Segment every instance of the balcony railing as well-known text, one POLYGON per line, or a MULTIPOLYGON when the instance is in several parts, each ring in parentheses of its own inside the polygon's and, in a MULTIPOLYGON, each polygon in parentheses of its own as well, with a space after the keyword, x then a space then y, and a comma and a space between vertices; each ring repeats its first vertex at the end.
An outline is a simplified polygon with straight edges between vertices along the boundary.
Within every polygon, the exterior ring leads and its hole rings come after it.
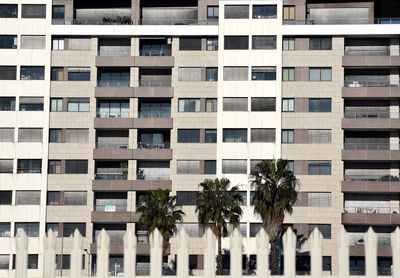
POLYGON ((170 174, 168 173, 159 173, 153 172, 155 173, 150 173, 146 172, 148 173, 142 174, 138 173, 137 176, 137 180, 169 180, 170 178, 170 174))
POLYGON ((344 81, 344 86, 347 87, 387 87, 391 86, 391 85, 390 81, 384 80, 380 81, 344 81))
POLYGON ((122 19, 106 19, 108 20, 100 19, 75 19, 71 20, 59 19, 53 19, 52 22, 53 25, 131 25, 134 23, 129 19, 124 18, 122 19))
POLYGON ((95 115, 99 118, 129 118, 129 111, 124 112, 120 111, 110 112, 112 111, 106 111, 100 108, 98 108, 96 109, 97 115, 95 115))
POLYGON ((345 207, 344 209, 345 213, 362 214, 383 214, 398 213, 398 211, 400 210, 389 207, 345 207))
POLYGON ((400 19, 394 18, 378 18, 374 19, 356 18, 329 18, 331 19, 324 20, 322 21, 314 19, 296 20, 283 20, 283 24, 286 25, 339 25, 362 24, 400 24, 400 19))
MULTIPOLYGON (((362 233, 355 233, 357 234, 348 233, 349 237, 349 242, 350 246, 355 246, 364 245, 365 243, 364 238, 364 234, 362 233)), ((378 246, 390 246, 391 244, 391 242, 390 233, 376 233, 377 236, 378 246)))
POLYGON ((157 144, 155 143, 139 143, 138 145, 138 149, 170 149, 170 144, 168 143, 157 144))
POLYGON ((139 114, 139 118, 170 118, 171 116, 171 115, 170 111, 162 112, 154 112, 144 111, 140 111, 139 114))
POLYGON ((98 169, 96 174, 95 175, 95 179, 98 180, 127 180, 128 173, 128 169, 126 168, 102 168, 98 169))
POLYGON ((40 168, 17 168, 17 174, 24 174, 31 173, 29 174, 36 173, 41 173, 42 169, 40 168))
POLYGON ((112 204, 110 201, 110 204, 100 205, 95 205, 95 211, 102 212, 126 212, 127 210, 127 205, 118 205, 112 204))
POLYGON ((390 54, 390 49, 388 45, 385 49, 376 50, 372 49, 359 49, 345 48, 345 56, 389 56, 390 54))
POLYGON ((367 111, 363 112, 359 111, 361 112, 345 112, 344 115, 345 118, 390 118, 390 113, 388 112, 369 112, 367 111))
MULTIPOLYGON (((124 230, 106 230, 107 233, 110 239, 110 243, 114 243, 123 244, 124 241, 123 240, 124 234, 127 232, 124 230)), ((101 231, 97 231, 99 230, 95 231, 95 237, 93 240, 94 243, 97 243, 98 235, 99 235, 101 231)))
POLYGON ((96 148, 99 149, 128 149, 128 143, 96 143, 96 148))
POLYGON ((188 19, 142 19, 138 21, 139 26, 140 25, 218 25, 218 20, 208 20, 188 19))
POLYGON ((386 144, 370 143, 345 143, 344 145, 344 149, 347 150, 389 150, 390 148, 390 144, 386 144))
POLYGON ((97 86, 100 87, 129 87, 130 85, 130 81, 128 80, 106 80, 98 80, 97 86))
POLYGON ((171 50, 161 49, 157 50, 140 50, 140 56, 171 56, 171 50))
POLYGON ((390 181, 394 182, 398 182, 399 181, 399 177, 398 176, 386 175, 345 175, 344 178, 345 181, 365 182, 371 181, 375 182, 377 181, 386 182, 390 181))
POLYGON ((146 81, 140 80, 139 85, 141 87, 171 87, 171 81, 146 81))

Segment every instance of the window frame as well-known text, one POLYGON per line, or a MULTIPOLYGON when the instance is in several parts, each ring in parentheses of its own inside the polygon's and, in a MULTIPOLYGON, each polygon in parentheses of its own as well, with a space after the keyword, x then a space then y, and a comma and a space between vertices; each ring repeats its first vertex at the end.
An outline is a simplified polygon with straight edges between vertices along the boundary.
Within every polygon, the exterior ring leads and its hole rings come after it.
POLYGON ((282 129, 282 136, 281 143, 284 144, 294 144, 294 129, 282 129))
POLYGON ((283 98, 282 101, 282 112, 295 112, 295 99, 293 98, 283 98))

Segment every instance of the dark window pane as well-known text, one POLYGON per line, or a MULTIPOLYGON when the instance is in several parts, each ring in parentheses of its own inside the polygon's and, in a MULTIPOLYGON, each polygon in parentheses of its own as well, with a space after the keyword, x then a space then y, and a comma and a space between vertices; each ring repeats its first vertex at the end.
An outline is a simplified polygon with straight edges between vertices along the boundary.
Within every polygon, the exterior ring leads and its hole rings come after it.
POLYGON ((46 18, 46 5, 28 4, 22 4, 22 18, 46 18))
POLYGON ((198 129, 178 129, 178 143, 200 143, 200 130, 198 129))
POLYGON ((217 141, 217 130, 215 129, 206 129, 205 132, 205 143, 216 143, 217 141))
POLYGON ((201 50, 201 37, 180 37, 179 40, 179 50, 201 50))
POLYGON ((0 66, 0 80, 16 80, 16 76, 17 68, 16 66, 0 66))
POLYGON ((52 10, 52 18, 55 19, 64 19, 65 17, 65 6, 57 5, 53 5, 52 10))
POLYGON ((0 205, 11 205, 12 201, 12 191, 0 191, 0 205))
POLYGON ((203 163, 205 163, 204 170, 204 174, 216 174, 216 160, 207 160, 203 163))
POLYGON ((309 112, 331 112, 331 99, 327 99, 309 99, 309 112))
POLYGON ((0 49, 16 49, 17 47, 17 36, 11 35, 0 35, 0 49))
POLYGON ((251 16, 255 19, 264 19, 277 18, 277 6, 275 5, 253 5, 253 16, 251 16))
POLYGON ((40 159, 18 159, 17 166, 17 172, 18 174, 31 173, 41 173, 42 167, 42 160, 40 159))
POLYGON ((330 239, 331 237, 331 225, 329 224, 308 224, 308 237, 310 237, 315 228, 318 228, 319 231, 322 235, 324 239, 330 239))
POLYGON ((252 36, 252 49, 276 49, 276 36, 252 36))
POLYGON ((47 194, 47 205, 53 206, 58 205, 60 205, 60 192, 56 191, 49 191, 47 194))
POLYGON ((16 4, 0 4, 0 18, 17 18, 18 16, 18 5, 16 4))
POLYGON ((276 80, 276 67, 252 67, 252 80, 276 80))
POLYGON ((223 142, 234 143, 243 142, 247 142, 247 129, 223 129, 223 142))
POLYGON ((76 229, 78 229, 78 230, 82 236, 86 236, 86 223, 63 223, 63 237, 67 237, 72 236, 76 229))
POLYGON ((184 206, 186 205, 188 206, 192 206, 196 204, 197 196, 197 191, 177 191, 177 204, 184 206))
POLYGON ((247 36, 225 36, 224 39, 224 49, 227 50, 233 50, 248 49, 249 43, 249 37, 247 36))
POLYGON ((249 17, 249 6, 247 5, 225 5, 225 19, 248 19, 249 17))
POLYGON ((68 174, 87 174, 88 172, 88 161, 86 160, 66 160, 66 166, 65 173, 68 174))
POLYGON ((44 72, 45 68, 42 66, 21 66, 20 80, 44 80, 44 72))
POLYGON ((0 111, 15 111, 15 97, 0 97, 0 111))
POLYGON ((255 97, 257 98, 251 98, 251 111, 275 111, 276 109, 276 99, 274 98, 259 98, 255 97))

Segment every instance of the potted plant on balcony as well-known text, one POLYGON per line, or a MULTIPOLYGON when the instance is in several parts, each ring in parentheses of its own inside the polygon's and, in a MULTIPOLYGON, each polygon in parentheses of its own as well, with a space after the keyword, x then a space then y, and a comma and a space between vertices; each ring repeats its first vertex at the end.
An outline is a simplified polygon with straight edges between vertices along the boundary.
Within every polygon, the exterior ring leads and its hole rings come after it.
POLYGON ((121 162, 120 165, 121 170, 122 168, 122 173, 121 178, 122 180, 126 180, 128 176, 128 163, 126 162, 121 162))

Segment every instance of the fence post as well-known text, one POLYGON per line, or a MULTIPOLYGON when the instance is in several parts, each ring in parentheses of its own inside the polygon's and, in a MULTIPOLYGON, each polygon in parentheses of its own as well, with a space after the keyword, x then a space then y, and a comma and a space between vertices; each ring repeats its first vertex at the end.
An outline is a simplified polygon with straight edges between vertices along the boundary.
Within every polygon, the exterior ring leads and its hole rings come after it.
POLYGON ((391 234, 392 255, 392 264, 393 270, 392 277, 400 277, 400 231, 399 227, 396 227, 395 231, 391 234))
POLYGON ((311 241, 311 277, 314 278, 318 278, 322 277, 322 245, 323 239, 322 235, 318 229, 319 228, 315 228, 311 235, 310 239, 311 241))
POLYGON ((150 238, 150 274, 151 278, 161 278, 162 274, 162 267, 163 245, 163 238, 157 228, 151 233, 150 238))
POLYGON ((377 239, 376 235, 373 230, 371 226, 364 238, 365 244, 365 262, 366 278, 373 278, 377 277, 377 239))
POLYGON ((230 272, 231 270, 230 277, 233 278, 238 278, 242 277, 242 237, 238 229, 236 227, 230 237, 230 272))
POLYGON ((97 278, 106 278, 108 277, 109 269, 109 248, 110 240, 108 235, 104 228, 102 230, 97 239, 97 278))
POLYGON ((204 272, 203 277, 211 278, 215 278, 216 274, 215 272, 216 270, 215 265, 216 267, 216 245, 215 247, 216 242, 216 238, 214 234, 210 228, 208 228, 204 234, 203 238, 204 242, 205 249, 204 250, 204 272))
POLYGON ((284 277, 287 278, 295 278, 296 270, 296 246, 297 240, 296 236, 291 228, 289 227, 283 237, 284 260, 284 277))
POLYGON ((82 247, 83 239, 78 229, 75 229, 73 237, 72 236, 70 237, 73 242, 73 248, 71 254, 71 255, 70 276, 76 278, 81 278, 82 276, 82 247))
POLYGON ((16 278, 27 278, 28 248, 28 238, 24 230, 22 230, 17 234, 19 235, 15 238, 16 246, 16 278))
POLYGON ((269 237, 264 228, 261 228, 256 238, 257 252, 257 274, 258 278, 267 278, 270 276, 269 263, 269 237))
POLYGON ((177 239, 177 277, 182 278, 187 278, 189 275, 189 253, 188 248, 189 250, 189 237, 186 232, 185 229, 181 228, 178 234, 177 239))
POLYGON ((134 232, 131 228, 128 228, 126 233, 125 234, 123 239, 124 241, 124 276, 127 278, 134 278, 136 275, 136 255, 137 239, 134 232))
POLYGON ((44 262, 43 277, 46 278, 54 278, 55 276, 55 260, 56 254, 55 250, 56 244, 56 240, 54 232, 50 229, 47 234, 47 238, 46 236, 43 237, 44 251, 44 262))
POLYGON ((341 228, 339 234, 337 238, 338 258, 338 277, 343 278, 348 278, 349 276, 349 241, 347 233, 343 225, 341 228))

